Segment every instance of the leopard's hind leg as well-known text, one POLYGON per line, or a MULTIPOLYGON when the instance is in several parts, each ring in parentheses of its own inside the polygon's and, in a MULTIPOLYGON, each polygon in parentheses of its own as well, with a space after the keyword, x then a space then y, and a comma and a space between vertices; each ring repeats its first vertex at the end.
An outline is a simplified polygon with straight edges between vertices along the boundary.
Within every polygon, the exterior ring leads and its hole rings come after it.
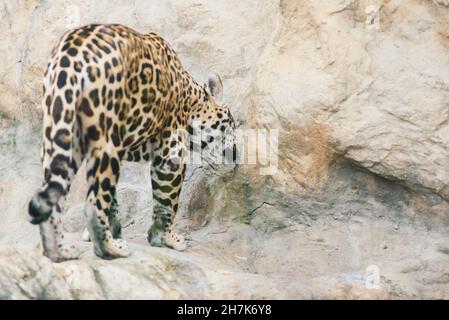
MULTIPOLYGON (((67 157, 64 161, 64 157, 51 157, 52 159, 49 166, 45 168, 46 175, 49 182, 45 184, 43 189, 33 200, 41 196, 40 202, 45 199, 51 211, 51 214, 48 220, 42 221, 39 225, 44 255, 48 257, 55 262, 59 262, 78 258, 81 252, 75 245, 68 243, 64 240, 64 233, 61 219, 64 202, 66 195, 70 189, 70 185, 82 162, 81 156, 76 143, 73 143, 74 147, 72 151, 70 164, 67 157), (67 169, 66 173, 55 171, 55 167, 59 167, 59 170, 67 169)), ((31 202, 29 208, 36 204, 36 202, 31 202)), ((44 156, 44 164, 47 163, 44 156)), ((48 144, 47 141, 44 146, 48 144)))
MULTIPOLYGON (((53 153, 49 152, 50 149, 45 149, 52 143, 45 140, 42 160, 45 174, 45 180, 44 185, 29 203, 29 211, 30 219, 33 224, 39 224, 39 226, 42 242, 43 254, 55 262, 59 262, 78 258, 81 252, 73 245, 64 243, 64 238, 63 229, 61 221, 63 203, 70 188, 70 185, 81 163, 81 159, 79 154, 74 154, 71 150, 70 154, 65 154, 64 150, 52 147, 53 153)), ((67 130, 58 130, 55 135, 55 139, 67 139, 60 136, 66 136, 67 130)))
MULTIPOLYGON (((83 160, 79 148, 79 128, 76 123, 75 110, 76 100, 71 96, 67 100, 67 95, 62 92, 53 90, 53 86, 47 77, 44 83, 44 91, 43 108, 44 112, 43 143, 41 158, 44 175, 44 182, 42 187, 29 202, 28 210, 30 222, 39 225, 44 255, 48 257, 55 262, 78 258, 80 252, 72 245, 65 244, 61 219, 63 202, 70 188, 71 182, 83 160)), ((68 90, 73 92, 73 88, 68 90)))
MULTIPOLYGON (((119 213, 119 208, 117 200, 116 191, 115 189, 114 189, 111 196, 112 198, 111 208, 108 213, 108 218, 113 238, 117 239, 121 238, 122 232, 122 230, 120 222, 118 218, 117 217, 119 213)), ((91 241, 90 235, 88 229, 86 228, 83 233, 82 238, 85 241, 91 241)))
MULTIPOLYGON (((96 255, 106 259, 110 259, 129 256, 130 252, 127 244, 124 240, 114 238, 113 231, 110 224, 111 210, 114 210, 113 201, 116 191, 120 169, 120 160, 117 152, 111 151, 108 152, 103 149, 94 149, 91 154, 87 164, 87 176, 89 187, 85 211, 88 225, 89 236, 94 245, 94 250, 96 255)), ((112 147, 108 150, 114 150, 112 147)))

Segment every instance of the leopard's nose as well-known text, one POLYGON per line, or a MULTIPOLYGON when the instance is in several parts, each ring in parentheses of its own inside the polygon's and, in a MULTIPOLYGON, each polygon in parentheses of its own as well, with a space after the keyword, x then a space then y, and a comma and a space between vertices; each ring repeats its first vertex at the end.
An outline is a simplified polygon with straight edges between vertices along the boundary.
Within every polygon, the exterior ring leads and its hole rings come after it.
POLYGON ((237 149, 236 144, 233 144, 233 148, 229 147, 223 150, 223 155, 225 158, 225 164, 235 164, 237 159, 237 149))

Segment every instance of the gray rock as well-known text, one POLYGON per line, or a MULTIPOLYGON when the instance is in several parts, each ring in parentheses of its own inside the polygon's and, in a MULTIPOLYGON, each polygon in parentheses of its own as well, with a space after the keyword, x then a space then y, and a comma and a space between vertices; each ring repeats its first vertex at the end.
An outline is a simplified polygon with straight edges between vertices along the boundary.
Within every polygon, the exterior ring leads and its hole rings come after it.
POLYGON ((128 259, 120 259, 112 261, 105 261, 95 257, 90 253, 86 253, 82 260, 65 262, 60 264, 53 264, 38 252, 21 249, 4 248, 0 249, 0 299, 152 299, 265 299, 278 297, 279 293, 272 282, 264 276, 241 273, 235 270, 223 269, 221 265, 208 263, 207 260, 200 260, 187 254, 172 252, 166 249, 149 248, 135 245, 133 255, 128 259))
POLYGON ((72 296, 66 282, 63 279, 55 270, 52 264, 48 259, 43 257, 40 253, 8 247, 0 247, 0 299, 71 299, 72 296))

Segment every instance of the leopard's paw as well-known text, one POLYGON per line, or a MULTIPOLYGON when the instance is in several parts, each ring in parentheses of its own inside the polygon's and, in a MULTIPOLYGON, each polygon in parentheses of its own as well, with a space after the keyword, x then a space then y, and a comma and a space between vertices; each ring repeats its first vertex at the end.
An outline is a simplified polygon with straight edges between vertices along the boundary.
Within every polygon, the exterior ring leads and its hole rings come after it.
POLYGON ((58 246, 57 250, 53 250, 52 252, 44 252, 44 255, 48 257, 52 262, 56 262, 57 263, 70 260, 74 260, 79 259, 79 258, 83 252, 79 247, 73 244, 64 244, 58 246))
POLYGON ((178 251, 184 251, 187 247, 187 245, 185 239, 182 235, 177 234, 173 232, 168 232, 165 239, 165 244, 166 246, 178 251))
POLYGON ((100 250, 96 245, 95 250, 95 254, 100 257, 104 259, 111 259, 129 257, 131 253, 129 246, 127 242, 121 239, 110 239, 100 250))
POLYGON ((164 232, 152 227, 148 233, 148 240, 151 245, 157 247, 168 247, 174 249, 178 251, 184 251, 187 246, 184 237, 173 232, 164 232))

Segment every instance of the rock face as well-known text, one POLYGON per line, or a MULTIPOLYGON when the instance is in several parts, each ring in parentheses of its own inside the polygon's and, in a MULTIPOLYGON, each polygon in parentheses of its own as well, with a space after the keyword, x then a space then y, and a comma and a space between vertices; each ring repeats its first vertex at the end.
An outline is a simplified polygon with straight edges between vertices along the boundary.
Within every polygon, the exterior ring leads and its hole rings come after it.
MULTIPOLYGON (((0 131, 0 299, 86 299, 321 298, 342 299, 449 298, 449 57, 449 6, 446 0, 424 1, 390 1, 234 0, 218 2, 198 0, 150 1, 96 1, 78 0, 51 2, 34 0, 0 1, 0 131), (148 166, 127 163, 119 187, 119 198, 125 238, 132 243, 133 255, 127 259, 103 261, 93 256, 90 244, 84 244, 85 252, 81 260, 54 265, 41 256, 37 247, 39 240, 37 228, 26 223, 26 203, 40 184, 41 173, 39 168, 41 77, 52 46, 67 28, 94 22, 123 23, 143 32, 153 31, 168 39, 195 78, 203 81, 213 71, 223 75, 226 100, 241 128, 278 129, 275 169, 270 176, 261 174, 266 164, 242 165, 220 176, 203 168, 190 168, 183 192, 176 228, 187 235, 189 249, 183 253, 149 247, 144 239, 151 222, 151 191, 148 166)), ((85 190, 81 171, 68 200, 64 222, 71 238, 80 239, 85 223, 82 212, 85 190)))

